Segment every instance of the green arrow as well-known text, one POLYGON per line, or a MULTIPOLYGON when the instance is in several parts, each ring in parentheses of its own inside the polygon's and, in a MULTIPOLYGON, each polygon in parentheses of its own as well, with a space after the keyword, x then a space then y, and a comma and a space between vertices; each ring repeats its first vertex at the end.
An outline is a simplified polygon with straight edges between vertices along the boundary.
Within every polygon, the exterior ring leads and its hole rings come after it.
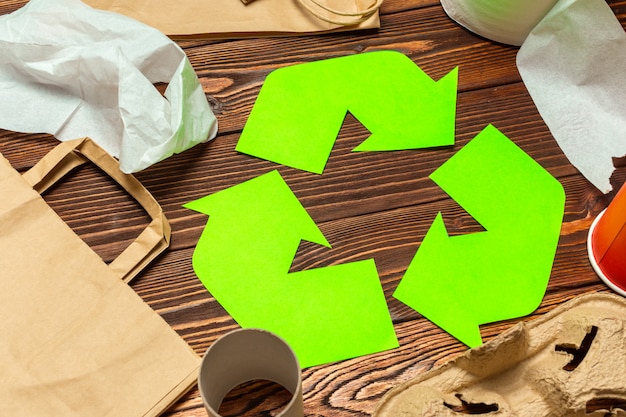
POLYGON ((416 310, 467 345, 473 347, 481 344, 480 324, 527 315, 537 308, 545 293, 558 241, 564 209, 565 195, 560 183, 491 124, 431 175, 432 179, 484 227, 485 232, 449 237, 441 215, 437 216, 393 296, 416 310))
POLYGON ((359 356, 397 347, 397 341, 374 261, 369 260, 290 273, 290 267, 302 239, 329 247, 328 242, 277 171, 273 171, 230 188, 189 203, 184 206, 210 216, 192 257, 193 267, 200 280, 221 305, 241 326, 267 329, 283 337, 294 349, 303 367, 311 366, 359 356))
POLYGON ((347 112, 351 113, 371 132, 371 136, 358 146, 354 151, 381 151, 423 148, 454 144, 457 74, 456 68, 436 83, 406 56, 395 51, 380 51, 324 60, 281 68, 270 73, 261 89, 236 147, 237 151, 278 163, 318 174, 322 173, 347 112))

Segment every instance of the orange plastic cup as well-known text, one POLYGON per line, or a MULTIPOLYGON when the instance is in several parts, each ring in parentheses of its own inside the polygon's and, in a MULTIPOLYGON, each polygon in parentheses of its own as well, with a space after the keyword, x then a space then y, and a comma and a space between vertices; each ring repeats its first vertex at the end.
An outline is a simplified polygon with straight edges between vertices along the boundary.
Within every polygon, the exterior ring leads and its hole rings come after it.
POLYGON ((590 227, 587 243, 590 261, 594 269, 599 276, 608 286, 621 295, 626 296, 626 185, 623 185, 607 208, 599 214, 590 227))

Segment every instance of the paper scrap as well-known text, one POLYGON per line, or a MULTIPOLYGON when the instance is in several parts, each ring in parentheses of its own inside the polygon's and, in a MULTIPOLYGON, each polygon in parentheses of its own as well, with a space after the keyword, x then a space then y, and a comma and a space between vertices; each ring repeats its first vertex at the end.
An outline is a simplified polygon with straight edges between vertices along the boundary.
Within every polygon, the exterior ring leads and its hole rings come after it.
POLYGON ((592 184, 605 193, 611 190, 610 178, 614 169, 612 158, 626 156, 626 60, 626 34, 611 9, 604 0, 561 0, 531 32, 518 52, 517 63, 522 78, 541 114, 560 147, 571 162, 592 184))
POLYGON ((480 324, 519 317, 529 314, 539 306, 546 290, 559 238, 565 203, 565 195, 562 185, 548 172, 493 126, 489 125, 484 130, 433 173, 430 177, 484 227, 485 231, 449 237, 441 213, 435 219, 393 296, 408 305, 470 347, 481 345, 480 324))
POLYGON ((301 239, 329 247, 329 243, 276 170, 190 203, 184 207, 210 215, 193 255, 192 261, 195 272, 207 289, 234 319, 243 327, 261 328, 275 333, 284 338, 295 350, 302 367, 306 367, 356 357, 397 347, 398 343, 376 268, 373 259, 295 272, 289 272, 301 239))
POLYGON ((88 136, 120 161, 120 168, 126 173, 139 171, 163 159, 214 137, 217 131, 217 121, 210 108, 196 74, 182 49, 164 35, 152 28, 122 15, 93 9, 77 0, 31 0, 27 5, 13 13, 0 17, 0 53, 2 60, 0 67, 0 128, 29 133, 48 133, 63 141, 88 136), (154 83, 169 83, 163 97, 155 87, 154 83))
POLYGON ((413 149, 454 144, 458 68, 453 69, 436 83, 405 55, 394 51, 380 51, 335 58, 281 68, 270 73, 262 87, 236 147, 237 151, 278 163, 318 174, 322 173, 348 111, 372 133, 355 151, 381 151, 413 149))

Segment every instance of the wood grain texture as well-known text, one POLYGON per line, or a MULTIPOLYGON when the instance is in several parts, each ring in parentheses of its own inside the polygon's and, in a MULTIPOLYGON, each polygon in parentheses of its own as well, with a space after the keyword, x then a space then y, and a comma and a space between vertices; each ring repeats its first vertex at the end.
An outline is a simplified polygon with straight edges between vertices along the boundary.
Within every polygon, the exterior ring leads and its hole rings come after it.
MULTIPOLYGON (((589 266, 585 244, 589 226, 613 195, 602 195, 579 174, 565 157, 542 120, 519 75, 515 63, 516 48, 491 42, 467 31, 448 18, 437 0, 387 0, 381 10, 381 30, 295 37, 222 40, 186 40, 178 42, 188 55, 220 124, 220 132, 215 140, 174 156, 135 175, 160 202, 173 229, 171 248, 133 282, 132 286, 200 355, 220 336, 238 326, 195 277, 190 258, 208 217, 183 208, 183 204, 277 168, 332 245, 332 250, 303 242, 291 270, 300 270, 375 258, 401 347, 390 351, 303 370, 305 414, 310 417, 368 417, 383 394, 394 386, 441 364, 466 350, 463 345, 391 296, 437 212, 441 211, 452 235, 482 230, 474 220, 429 179, 429 175, 488 124, 493 124, 563 183, 567 196, 564 220, 548 290, 542 304, 529 320, 576 296, 587 292, 608 291, 589 266), (392 48, 407 55, 435 80, 456 67, 460 68, 455 146, 434 149, 375 153, 351 153, 352 149, 367 137, 367 131, 352 115, 347 115, 323 176, 310 174, 237 153, 234 148, 265 77, 274 69, 303 62, 392 48)), ((72 173, 66 181, 44 194, 49 204, 104 260, 111 261, 145 227, 147 216, 113 183, 89 165, 72 173)), ((225 400, 222 415, 274 415, 290 396, 279 387, 269 382, 254 382, 238 388, 225 400)), ((58 142, 49 135, 0 131, 0 151, 20 172, 29 168, 58 142)), ((171 417, 206 416, 197 389, 192 389, 164 415, 171 417)), ((511 320, 481 326, 484 340, 491 339, 520 320, 511 320)), ((626 1, 608 1, 621 23, 626 26, 626 1)), ((16 11, 26 1, 6 0, 0 3, 0 15, 16 11)), ((626 164, 621 162, 611 181, 618 188, 626 179, 626 164)))

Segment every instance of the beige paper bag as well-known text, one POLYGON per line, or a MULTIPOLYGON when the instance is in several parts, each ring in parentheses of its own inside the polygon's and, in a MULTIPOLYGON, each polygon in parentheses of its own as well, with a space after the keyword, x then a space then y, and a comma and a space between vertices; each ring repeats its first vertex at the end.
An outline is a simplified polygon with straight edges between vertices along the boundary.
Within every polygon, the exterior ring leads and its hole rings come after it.
POLYGON ((187 37, 202 38, 225 38, 295 34, 379 28, 380 24, 378 10, 383 0, 255 0, 245 4, 239 0, 180 0, 175 2, 164 0, 84 0, 90 6, 123 14, 154 27, 169 36, 175 38, 187 37))
POLYGON ((14 417, 43 417, 158 416, 196 382, 199 358, 181 337, 126 284, 138 272, 168 245, 170 228, 157 202, 133 176, 121 173, 115 160, 87 138, 62 143, 22 176, 0 154, 0 400, 2 414, 14 417), (75 234, 47 204, 40 194, 70 170, 89 159, 121 185, 141 204, 152 219, 150 226, 109 266, 75 234))

